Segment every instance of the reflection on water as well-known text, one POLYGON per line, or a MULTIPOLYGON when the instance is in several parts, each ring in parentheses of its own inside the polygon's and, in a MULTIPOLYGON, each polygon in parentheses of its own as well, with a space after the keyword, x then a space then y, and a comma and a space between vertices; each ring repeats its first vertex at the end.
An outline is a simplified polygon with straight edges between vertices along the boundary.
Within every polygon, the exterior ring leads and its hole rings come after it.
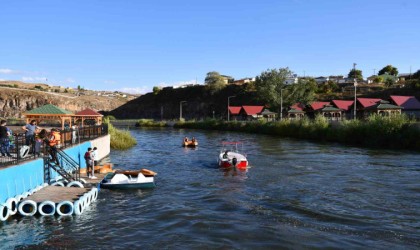
POLYGON ((420 156, 407 152, 373 150, 289 140, 260 135, 211 131, 164 129, 141 129, 132 131, 138 142, 138 146, 126 151, 113 151, 110 156, 115 168, 131 170, 145 168, 158 172, 155 190, 118 191, 101 190, 98 201, 80 216, 65 218, 51 217, 15 218, 0 226, 1 248, 25 247, 94 249, 99 248, 133 248, 154 249, 227 248, 231 249, 278 248, 414 248, 420 247, 419 223, 420 213, 420 156), (216 166, 221 141, 242 141, 251 167, 245 171, 221 170, 216 166), (200 145, 196 148, 181 148, 182 139, 186 136, 198 138, 200 145))

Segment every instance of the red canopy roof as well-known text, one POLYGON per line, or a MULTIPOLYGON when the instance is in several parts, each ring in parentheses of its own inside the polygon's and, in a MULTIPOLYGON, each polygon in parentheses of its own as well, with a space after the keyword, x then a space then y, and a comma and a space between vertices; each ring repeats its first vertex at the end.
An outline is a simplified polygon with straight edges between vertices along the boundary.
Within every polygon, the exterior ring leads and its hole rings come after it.
POLYGON ((242 106, 243 109, 247 115, 255 115, 261 113, 264 107, 265 106, 242 106))
POLYGON ((361 104, 363 108, 366 108, 374 105, 378 102, 382 100, 381 99, 373 98, 357 98, 357 101, 361 104))
POLYGON ((346 100, 334 100, 332 101, 334 105, 338 108, 343 109, 341 110, 347 111, 351 109, 352 105, 354 105, 354 101, 346 100))
POLYGON ((85 109, 76 113, 75 115, 78 116, 103 116, 103 115, 89 108, 85 109))
POLYGON ((415 109, 420 109, 420 102, 413 96, 390 96, 391 99, 396 105, 401 106, 406 110, 415 109))
POLYGON ((306 106, 301 103, 296 103, 294 104, 289 108, 293 109, 303 111, 303 110, 305 107, 306 106))
POLYGON ((318 110, 324 108, 325 105, 329 105, 331 103, 329 102, 314 102, 310 104, 311 108, 314 110, 318 110))
POLYGON ((238 115, 241 109, 241 107, 233 106, 229 106, 229 110, 230 114, 234 115, 238 115))

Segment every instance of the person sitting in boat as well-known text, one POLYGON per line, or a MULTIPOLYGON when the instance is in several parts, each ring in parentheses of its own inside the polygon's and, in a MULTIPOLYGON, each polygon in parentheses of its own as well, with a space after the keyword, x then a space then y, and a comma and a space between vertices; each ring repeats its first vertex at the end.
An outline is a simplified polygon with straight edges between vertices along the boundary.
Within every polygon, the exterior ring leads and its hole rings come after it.
POLYGON ((184 140, 184 142, 188 142, 189 141, 188 137, 185 137, 184 140))
POLYGON ((193 142, 191 143, 195 143, 196 141, 195 137, 192 137, 191 141, 193 142))
POLYGON ((226 150, 222 157, 225 159, 229 158, 228 157, 229 150, 226 150))

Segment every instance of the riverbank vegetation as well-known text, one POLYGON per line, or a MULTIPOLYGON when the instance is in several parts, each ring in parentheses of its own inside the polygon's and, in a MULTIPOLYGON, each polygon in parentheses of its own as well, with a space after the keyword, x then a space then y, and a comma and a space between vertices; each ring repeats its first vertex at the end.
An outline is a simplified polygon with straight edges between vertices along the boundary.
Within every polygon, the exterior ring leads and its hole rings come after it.
POLYGON ((299 120, 287 120, 272 122, 259 121, 251 122, 243 122, 237 121, 229 122, 214 120, 179 122, 174 125, 174 127, 181 128, 202 129, 223 130, 266 134, 292 138, 313 140, 320 142, 336 142, 353 145, 389 149, 399 149, 420 150, 420 129, 416 126, 415 122, 404 115, 392 116, 386 117, 377 115, 373 115, 364 120, 348 120, 340 122, 329 122, 326 118, 319 116, 312 120, 307 118, 299 120))
POLYGON ((136 140, 131 134, 128 130, 121 130, 116 128, 110 123, 110 119, 108 118, 104 118, 104 123, 108 125, 108 131, 110 135, 110 147, 113 149, 123 150, 128 149, 132 147, 137 144, 136 140))
POLYGON ((167 122, 161 121, 155 121, 152 119, 141 119, 134 125, 137 127, 163 127, 168 126, 167 122))

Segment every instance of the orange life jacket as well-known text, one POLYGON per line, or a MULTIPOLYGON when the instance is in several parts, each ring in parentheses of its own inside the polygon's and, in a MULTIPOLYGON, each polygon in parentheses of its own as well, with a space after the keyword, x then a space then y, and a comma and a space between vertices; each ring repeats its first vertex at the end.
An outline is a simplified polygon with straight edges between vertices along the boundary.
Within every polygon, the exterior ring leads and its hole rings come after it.
POLYGON ((52 131, 52 136, 49 141, 49 146, 54 146, 60 144, 61 137, 59 132, 54 131, 53 133, 52 131))

